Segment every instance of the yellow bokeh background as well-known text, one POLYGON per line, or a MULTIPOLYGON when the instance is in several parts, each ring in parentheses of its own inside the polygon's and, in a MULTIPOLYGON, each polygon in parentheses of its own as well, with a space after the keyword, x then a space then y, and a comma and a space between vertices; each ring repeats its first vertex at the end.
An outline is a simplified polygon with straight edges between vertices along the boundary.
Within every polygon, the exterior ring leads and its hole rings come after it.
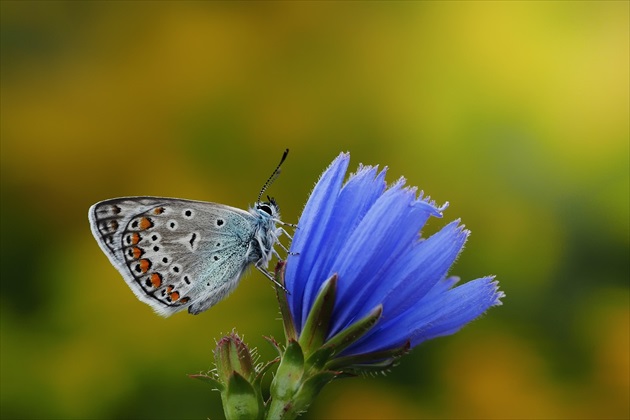
POLYGON ((252 202, 286 146, 292 150, 280 176, 268 192, 277 198, 286 221, 295 222, 318 175, 340 151, 351 151, 353 168, 360 163, 389 166, 388 181, 404 176, 439 202, 451 202, 443 220, 432 220, 424 234, 430 234, 452 219, 461 218, 473 234, 452 272, 467 280, 495 273, 507 295, 502 305, 455 335, 422 344, 385 376, 339 380, 326 387, 305 418, 630 418, 629 277, 629 2, 351 2, 347 3, 63 2, 1 2, 1 308, 1 418, 222 418, 219 394, 185 376, 211 368, 214 341, 235 327, 265 360, 275 354, 262 335, 283 336, 271 284, 257 272, 248 273, 232 297, 199 316, 180 314, 163 320, 136 299, 91 237, 87 219, 88 206, 103 199, 128 195, 160 195, 219 202, 244 208, 252 202))

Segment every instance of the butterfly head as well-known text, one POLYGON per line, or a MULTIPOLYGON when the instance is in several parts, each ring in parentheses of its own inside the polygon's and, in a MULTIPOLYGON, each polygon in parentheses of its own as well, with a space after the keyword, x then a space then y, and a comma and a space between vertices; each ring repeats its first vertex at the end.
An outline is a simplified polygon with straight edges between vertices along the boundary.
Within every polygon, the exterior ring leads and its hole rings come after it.
POLYGON ((264 202, 258 202, 255 207, 258 213, 274 219, 278 218, 279 214, 279 207, 276 202, 274 198, 267 196, 268 201, 264 202))

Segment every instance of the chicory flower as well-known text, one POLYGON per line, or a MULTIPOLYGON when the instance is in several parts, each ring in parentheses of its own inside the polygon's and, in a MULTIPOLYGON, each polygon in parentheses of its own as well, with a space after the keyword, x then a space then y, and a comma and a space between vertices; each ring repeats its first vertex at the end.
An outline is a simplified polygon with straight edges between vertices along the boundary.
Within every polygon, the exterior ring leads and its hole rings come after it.
POLYGON ((332 163, 317 183, 304 209, 291 246, 292 255, 288 258, 284 281, 289 292, 288 301, 297 333, 301 333, 316 296, 325 280, 336 273, 338 277, 336 300, 327 337, 331 337, 367 314, 380 304, 383 308, 379 323, 356 342, 344 350, 343 354, 365 353, 403 345, 408 340, 413 347, 429 339, 454 333, 495 305, 500 305, 503 295, 493 277, 484 277, 453 288, 458 279, 446 275, 462 249, 470 233, 457 220, 447 225, 440 231, 427 239, 420 238, 420 231, 430 217, 441 217, 447 205, 439 207, 421 193, 417 196, 415 187, 404 187, 405 182, 402 178, 388 188, 384 180, 386 170, 379 171, 374 166, 362 166, 344 183, 350 156, 342 153, 332 163))
POLYGON ((327 168, 315 186, 301 215, 286 265, 280 265, 276 275, 290 293, 278 292, 288 343, 272 386, 272 401, 268 413, 285 418, 306 408, 322 386, 335 377, 388 368, 404 353, 426 340, 454 333, 492 307, 500 305, 503 294, 492 276, 479 278, 456 287, 457 278, 448 276, 448 272, 463 248, 469 233, 456 219, 428 238, 422 238, 419 233, 430 217, 441 217, 447 205, 439 206, 412 187, 406 187, 403 177, 388 187, 385 181, 386 171, 373 166, 362 166, 345 181, 350 155, 341 153, 327 168))

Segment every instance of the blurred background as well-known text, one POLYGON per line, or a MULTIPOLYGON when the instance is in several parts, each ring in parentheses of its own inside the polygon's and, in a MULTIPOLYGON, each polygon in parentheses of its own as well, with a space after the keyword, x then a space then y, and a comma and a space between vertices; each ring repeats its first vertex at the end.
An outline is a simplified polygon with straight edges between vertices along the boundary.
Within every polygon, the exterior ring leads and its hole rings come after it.
POLYGON ((629 418, 629 2, 206 3, 202 2, 0 2, 1 7, 1 418, 222 418, 219 394, 185 375, 210 369, 215 341, 235 327, 266 361, 275 354, 262 335, 283 336, 272 286, 261 274, 252 271, 229 299, 197 317, 182 313, 164 320, 138 301, 98 247, 89 230, 86 210, 98 200, 127 195, 160 195, 219 202, 243 208, 251 204, 286 147, 292 149, 281 176, 268 192, 278 199, 285 221, 295 222, 319 174, 340 151, 351 151, 353 168, 360 163, 390 166, 388 181, 404 176, 439 202, 451 201, 444 219, 430 221, 426 235, 460 217, 473 234, 452 272, 467 280, 495 273, 507 295, 503 304, 455 335, 422 344, 385 377, 344 379, 327 386, 305 418, 629 418))

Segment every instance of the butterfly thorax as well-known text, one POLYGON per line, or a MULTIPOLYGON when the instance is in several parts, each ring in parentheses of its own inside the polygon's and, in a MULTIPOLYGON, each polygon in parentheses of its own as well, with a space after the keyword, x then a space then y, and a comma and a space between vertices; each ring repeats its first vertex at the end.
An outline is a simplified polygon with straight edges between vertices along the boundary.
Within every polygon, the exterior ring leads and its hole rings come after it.
POLYGON ((276 221, 280 218, 279 209, 273 198, 268 202, 258 203, 248 211, 257 218, 257 227, 254 232, 250 242, 250 246, 248 252, 249 259, 259 267, 266 268, 273 254, 273 247, 277 241, 276 226, 276 221))

